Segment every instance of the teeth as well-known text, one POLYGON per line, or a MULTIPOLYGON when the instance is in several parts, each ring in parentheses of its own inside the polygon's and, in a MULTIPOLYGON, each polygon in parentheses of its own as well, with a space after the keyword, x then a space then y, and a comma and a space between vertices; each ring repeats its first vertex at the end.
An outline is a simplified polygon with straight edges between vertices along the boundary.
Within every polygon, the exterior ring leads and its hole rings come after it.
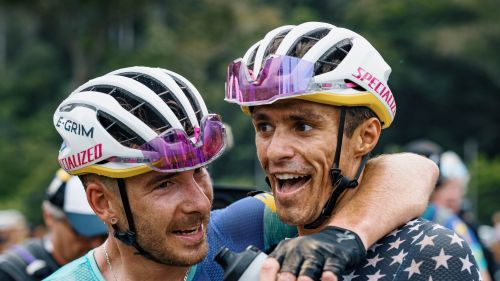
POLYGON ((173 231, 175 232, 185 234, 192 233, 198 230, 198 228, 192 228, 194 229, 182 230, 173 231))
POLYGON ((305 177, 305 175, 293 174, 275 174, 275 177, 280 180, 284 180, 300 178, 305 177))

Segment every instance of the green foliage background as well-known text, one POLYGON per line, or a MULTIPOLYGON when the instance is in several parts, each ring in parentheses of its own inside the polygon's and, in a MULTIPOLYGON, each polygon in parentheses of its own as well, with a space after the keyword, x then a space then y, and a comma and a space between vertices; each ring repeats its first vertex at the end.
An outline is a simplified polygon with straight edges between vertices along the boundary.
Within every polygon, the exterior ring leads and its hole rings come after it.
POLYGON ((394 125, 383 133, 378 152, 388 151, 387 147, 396 147, 416 138, 429 138, 467 158, 474 178, 469 189, 482 223, 488 223, 492 211, 500 209, 500 149, 498 145, 500 141, 500 99, 498 95, 500 87, 500 54, 496 49, 500 42, 500 20, 497 15, 497 3, 493 0, 455 0, 443 1, 421 0, 350 1, 268 0, 227 1, 223 0, 170 0, 78 1, 74 0, 14 1, 2 0, 0 4, 0 208, 20 208, 35 223, 40 222, 40 202, 45 188, 57 167, 56 155, 61 141, 52 126, 52 114, 58 103, 78 85, 93 77, 120 67, 135 65, 160 66, 179 72, 192 81, 204 95, 211 110, 220 113, 232 127, 236 146, 210 168, 216 183, 263 186, 262 177, 256 160, 252 129, 248 119, 237 107, 223 102, 225 67, 232 59, 242 56, 248 47, 274 27, 306 21, 325 21, 352 29, 365 36, 382 54, 393 68, 390 84, 398 103, 398 112, 394 125), (476 144, 478 149, 472 155, 464 155, 463 146, 467 142, 476 144))

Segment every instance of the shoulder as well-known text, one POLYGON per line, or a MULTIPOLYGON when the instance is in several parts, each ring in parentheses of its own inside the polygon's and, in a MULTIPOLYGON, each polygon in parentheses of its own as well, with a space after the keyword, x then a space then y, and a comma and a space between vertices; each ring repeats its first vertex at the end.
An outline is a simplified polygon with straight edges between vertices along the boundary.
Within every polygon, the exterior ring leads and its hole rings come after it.
POLYGON ((17 262, 13 261, 12 262, 12 257, 6 253, 4 253, 0 255, 0 280, 10 281, 23 280, 29 277, 25 274, 25 270, 19 266, 17 262), (19 276, 15 279, 14 276, 19 276))
POLYGON ((413 277, 421 280, 479 280, 478 268, 468 244, 452 231, 434 223, 421 219, 415 219, 395 230, 372 246, 368 251, 367 259, 356 267, 347 271, 345 277, 351 277, 355 275, 371 278, 385 276, 393 276, 393 280, 407 280, 413 277))
MULTIPOLYGON (((30 239, 20 244, 12 246, 9 250, 5 251, 0 257, 0 280, 35 280, 38 273, 43 272, 38 269, 42 269, 44 273, 51 269, 48 268, 49 264, 45 257, 50 255, 44 250, 40 239, 30 239), (36 262, 36 267, 31 267, 32 263, 34 266, 36 262), (35 271, 33 273, 29 270, 35 271)), ((53 272, 55 269, 52 270, 48 272, 53 272)))
POLYGON ((218 229, 220 233, 224 233, 229 229, 238 228, 255 223, 261 222, 264 212, 265 205, 258 199, 249 196, 236 201, 224 208, 212 211, 210 219, 210 226, 213 228, 218 229))
POLYGON ((295 237, 298 229, 289 226, 280 221, 277 215, 274 198, 270 193, 262 192, 237 201, 223 209, 213 211, 210 222, 209 232, 210 238, 219 237, 224 237, 225 243, 230 236, 232 242, 246 246, 246 242, 251 241, 257 243, 255 246, 267 248, 276 239, 282 240, 286 237, 295 237))
POLYGON ((73 261, 62 267, 43 281, 51 281, 76 280, 99 281, 104 281, 104 279, 98 268, 93 255, 94 251, 95 250, 91 250, 85 255, 73 261))
POLYGON ((211 221, 213 224, 218 226, 245 225, 259 224, 260 226, 271 214, 271 216, 276 213, 274 198, 271 194, 263 192, 252 196, 248 196, 233 203, 226 207, 226 208, 213 211, 211 215, 211 221))

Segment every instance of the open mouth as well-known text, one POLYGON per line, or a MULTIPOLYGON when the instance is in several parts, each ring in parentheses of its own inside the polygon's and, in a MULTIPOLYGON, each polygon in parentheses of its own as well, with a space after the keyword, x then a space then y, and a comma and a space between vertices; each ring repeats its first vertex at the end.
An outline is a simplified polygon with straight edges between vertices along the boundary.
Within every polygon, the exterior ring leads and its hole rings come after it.
POLYGON ((193 246, 198 245, 203 241, 205 236, 204 226, 202 223, 198 225, 193 227, 188 227, 180 229, 173 230, 171 233, 181 241, 184 245, 193 246))
POLYGON ((199 232, 202 226, 201 224, 197 226, 196 227, 179 230, 177 230, 171 231, 175 234, 180 235, 193 235, 199 232))
POLYGON ((277 180, 277 190, 282 193, 290 193, 295 191, 299 189, 304 185, 311 179, 311 175, 289 174, 276 174, 274 175, 277 180))

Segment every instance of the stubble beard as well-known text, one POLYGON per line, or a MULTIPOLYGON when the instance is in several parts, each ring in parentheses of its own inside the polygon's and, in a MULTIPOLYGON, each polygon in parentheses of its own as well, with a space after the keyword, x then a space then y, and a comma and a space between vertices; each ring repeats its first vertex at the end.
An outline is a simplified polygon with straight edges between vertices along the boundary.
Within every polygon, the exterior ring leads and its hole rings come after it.
POLYGON ((302 209, 294 204, 292 204, 280 205, 279 204, 275 207, 277 207, 277 213, 280 220, 289 225, 296 226, 302 225, 306 223, 304 221, 307 219, 304 217, 304 213, 302 209))
POLYGON ((196 220, 203 221, 204 229, 204 238, 196 248, 188 251, 184 251, 186 254, 182 254, 183 251, 178 249, 169 245, 164 232, 159 233, 154 231, 145 224, 137 226, 138 232, 138 242, 141 247, 148 252, 158 261, 163 264, 171 266, 190 266, 199 263, 207 256, 208 250, 207 234, 208 216, 199 215, 196 220))

